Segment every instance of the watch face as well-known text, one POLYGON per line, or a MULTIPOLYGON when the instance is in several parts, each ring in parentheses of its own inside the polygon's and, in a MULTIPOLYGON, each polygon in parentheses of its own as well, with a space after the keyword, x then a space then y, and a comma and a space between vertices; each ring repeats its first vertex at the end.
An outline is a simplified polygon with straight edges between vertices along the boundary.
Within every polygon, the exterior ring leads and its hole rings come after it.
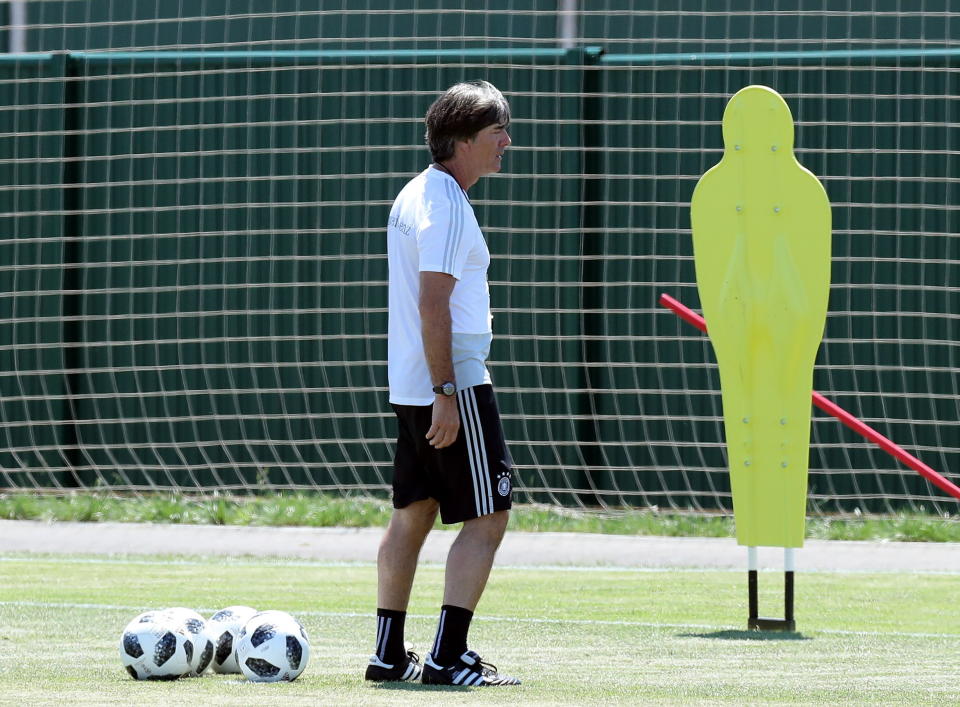
POLYGON ((456 386, 451 382, 446 382, 438 386, 434 387, 433 390, 435 393, 442 394, 449 397, 454 395, 456 391, 456 386))

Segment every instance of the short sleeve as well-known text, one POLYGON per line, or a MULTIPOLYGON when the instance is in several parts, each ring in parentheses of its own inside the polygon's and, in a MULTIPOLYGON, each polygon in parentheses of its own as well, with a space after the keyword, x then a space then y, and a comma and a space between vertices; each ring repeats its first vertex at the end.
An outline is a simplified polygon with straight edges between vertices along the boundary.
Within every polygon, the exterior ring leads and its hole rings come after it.
POLYGON ((463 197, 459 192, 459 187, 444 180, 442 193, 432 200, 421 223, 417 236, 417 243, 419 255, 419 271, 426 271, 447 273, 460 280, 469 252, 465 235, 465 205, 463 197))

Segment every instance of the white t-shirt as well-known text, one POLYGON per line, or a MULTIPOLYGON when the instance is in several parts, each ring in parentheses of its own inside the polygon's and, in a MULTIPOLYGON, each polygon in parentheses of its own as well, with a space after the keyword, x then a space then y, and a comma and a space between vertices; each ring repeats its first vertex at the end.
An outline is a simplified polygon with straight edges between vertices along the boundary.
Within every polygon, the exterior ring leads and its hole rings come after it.
POLYGON ((490 261, 489 250, 467 197, 453 177, 431 166, 415 177, 401 190, 392 207, 387 226, 389 276, 388 372, 391 403, 405 405, 431 405, 435 398, 423 347, 419 309, 420 271, 448 273, 457 279, 450 300, 454 368, 458 389, 491 382, 485 364, 492 335, 490 305, 487 271, 490 261))

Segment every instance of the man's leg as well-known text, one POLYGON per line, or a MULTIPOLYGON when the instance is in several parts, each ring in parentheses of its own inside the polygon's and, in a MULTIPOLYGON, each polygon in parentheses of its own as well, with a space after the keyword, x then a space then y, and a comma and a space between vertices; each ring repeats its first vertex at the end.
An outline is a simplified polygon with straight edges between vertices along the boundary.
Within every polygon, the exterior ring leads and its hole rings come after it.
POLYGON ((432 661, 440 665, 451 665, 467 650, 467 637, 474 612, 487 582, 495 554, 503 537, 510 512, 505 510, 466 521, 449 551, 446 567, 444 599, 436 637, 431 652, 432 661))
POLYGON ((395 510, 378 552, 378 595, 376 648, 367 669, 366 678, 375 681, 398 680, 415 680, 419 675, 420 669, 416 659, 408 656, 404 641, 405 618, 420 551, 427 535, 433 526, 438 510, 438 503, 432 499, 425 499, 395 510))
POLYGON ((504 535, 509 515, 509 510, 503 510, 465 522, 448 555, 446 570, 444 599, 436 637, 425 667, 424 682, 435 684, 482 685, 505 685, 520 684, 516 678, 498 674, 492 666, 481 664, 479 656, 467 648, 467 638, 474 611, 486 585, 496 552, 504 535))
POLYGON ((463 526, 447 556, 444 598, 434 643, 423 669, 423 683, 429 684, 475 686, 520 684, 518 679, 501 674, 468 648, 468 634, 473 615, 486 586, 495 556, 507 527, 512 494, 511 461, 506 445, 492 386, 486 384, 467 388, 458 392, 462 426, 461 449, 454 449, 444 458, 441 471, 448 483, 440 515, 445 523, 463 521, 463 526))
POLYGON ((438 510, 438 503, 431 498, 412 503, 404 508, 394 510, 390 523, 382 539, 378 553, 378 606, 383 609, 398 611, 406 611, 418 562, 419 553, 427 535, 434 525, 438 510))
POLYGON ((456 606, 474 611, 485 588, 496 553, 503 538, 509 518, 509 511, 504 510, 466 521, 448 553, 445 576, 444 604, 456 606))

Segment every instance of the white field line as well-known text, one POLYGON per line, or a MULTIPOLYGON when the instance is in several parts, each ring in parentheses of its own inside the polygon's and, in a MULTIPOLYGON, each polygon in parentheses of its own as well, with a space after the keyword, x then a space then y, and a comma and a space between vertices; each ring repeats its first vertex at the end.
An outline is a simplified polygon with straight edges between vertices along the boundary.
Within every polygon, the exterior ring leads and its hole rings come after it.
MULTIPOLYGON (((533 618, 508 616, 504 617, 479 615, 474 617, 474 621, 515 623, 537 625, 570 625, 627 627, 661 629, 675 629, 746 632, 740 626, 650 622, 619 620, 565 619, 533 618)), ((0 601, 0 607, 63 609, 101 611, 122 611, 136 613, 144 611, 146 607, 87 603, 24 601, 0 601)), ((819 629, 811 633, 828 635, 855 636, 954 639, 960 640, 960 634, 943 633, 858 631, 827 629, 819 629)), ((298 611, 297 616, 303 616, 370 620, 374 614, 367 612, 344 612, 298 611)), ((408 618, 433 620, 437 617, 432 614, 408 614, 408 618)), ((199 608, 195 610, 202 614, 213 614, 218 608, 199 608)))

